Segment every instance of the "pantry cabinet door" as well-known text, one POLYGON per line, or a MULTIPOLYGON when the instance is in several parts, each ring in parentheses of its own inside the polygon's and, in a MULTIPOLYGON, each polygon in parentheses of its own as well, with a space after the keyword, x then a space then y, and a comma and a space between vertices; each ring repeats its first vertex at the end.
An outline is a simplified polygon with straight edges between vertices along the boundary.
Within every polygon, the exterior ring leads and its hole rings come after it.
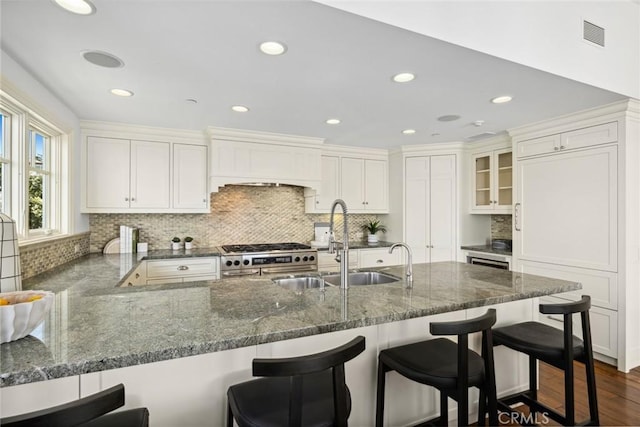
POLYGON ((93 137, 87 137, 86 182, 85 192, 86 208, 129 208, 130 188, 130 141, 125 139, 93 137))
POLYGON ((430 216, 430 157, 410 157, 405 160, 405 196, 406 200, 405 219, 405 240, 412 250, 414 263, 423 263, 431 261, 429 256, 430 236, 429 232, 430 216))
POLYGON ((430 262, 448 261, 456 259, 456 178, 456 155, 438 155, 431 157, 430 192, 430 211, 429 215, 430 221, 430 262))

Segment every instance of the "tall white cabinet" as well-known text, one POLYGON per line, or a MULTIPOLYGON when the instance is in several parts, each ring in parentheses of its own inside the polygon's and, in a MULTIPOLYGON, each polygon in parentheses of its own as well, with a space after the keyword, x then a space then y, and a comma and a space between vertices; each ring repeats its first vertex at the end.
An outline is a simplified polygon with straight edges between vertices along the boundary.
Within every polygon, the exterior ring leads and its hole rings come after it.
MULTIPOLYGON (((640 142, 638 113, 630 115, 626 102, 509 131, 513 137, 513 150, 515 158, 513 258, 515 269, 522 272, 582 282, 583 290, 544 298, 544 302, 560 302, 578 299, 583 293, 592 297, 591 319, 594 351, 597 358, 617 365, 620 370, 626 371, 640 364, 640 336, 637 332, 640 321, 640 277, 638 265, 640 256, 638 225, 640 218, 638 189, 640 182, 637 171, 640 158, 638 146, 640 142)), ((540 316, 540 320, 552 326, 562 327, 554 316, 540 316)))

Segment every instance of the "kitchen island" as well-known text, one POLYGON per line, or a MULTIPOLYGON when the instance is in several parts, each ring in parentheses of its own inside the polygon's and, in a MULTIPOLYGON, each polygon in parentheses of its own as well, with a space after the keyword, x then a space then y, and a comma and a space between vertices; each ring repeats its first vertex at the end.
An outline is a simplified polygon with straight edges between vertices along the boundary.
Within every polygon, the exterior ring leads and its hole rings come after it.
MULTIPOLYGON (((347 380, 352 390, 354 405, 351 421, 355 426, 372 424, 376 359, 379 349, 428 337, 428 322, 466 318, 483 313, 487 306, 496 306, 500 325, 536 317, 535 297, 580 289, 581 284, 453 262, 414 265, 414 286, 408 289, 404 280, 387 284, 352 287, 345 292, 336 287, 295 291, 276 286, 269 277, 229 278, 218 281, 116 288, 125 273, 120 265, 136 265, 135 255, 90 255, 24 282, 24 288, 50 290, 56 293, 56 300, 51 313, 35 336, 1 345, 2 414, 6 415, 87 395, 119 382, 124 382, 127 393, 127 408, 142 404, 149 407, 154 425, 183 425, 222 424, 226 409, 225 391, 230 384, 250 378, 251 359, 255 357, 289 356, 319 351, 345 342, 357 334, 367 338, 367 351, 347 365, 347 380), (49 401, 24 402, 24 396, 47 395, 49 401)), ((398 383, 399 378, 390 377, 388 389, 402 386, 413 398, 389 403, 388 417, 395 424, 415 421, 416 416, 426 415, 423 402, 436 408, 433 390, 398 383)), ((514 354, 497 352, 497 362, 512 365, 514 370, 504 391, 526 385, 526 367, 514 354)), ((403 278, 404 266, 383 268, 385 272, 403 278)))

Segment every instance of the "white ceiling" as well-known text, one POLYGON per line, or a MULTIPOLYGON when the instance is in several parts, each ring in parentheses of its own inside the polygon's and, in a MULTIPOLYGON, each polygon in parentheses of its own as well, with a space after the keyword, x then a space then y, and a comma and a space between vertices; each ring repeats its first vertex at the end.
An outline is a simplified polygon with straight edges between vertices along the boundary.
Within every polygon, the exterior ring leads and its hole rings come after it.
POLYGON ((1 0, 1 47, 71 108, 80 119, 108 121, 174 128, 202 130, 210 126, 255 130, 326 138, 326 143, 387 148, 408 144, 461 141, 483 132, 499 132, 509 128, 620 100, 623 96, 308 1, 261 1, 177 0, 171 1, 93 0, 98 12, 89 16, 78 16, 60 9, 50 0, 1 0), (80 54, 87 49, 110 52, 125 61, 124 68, 106 69, 86 62, 80 54), (277 40, 287 43, 287 54, 276 57, 266 56, 258 51, 260 41, 277 40), (406 71, 414 72, 418 78, 407 84, 392 83, 391 75, 406 71), (108 93, 113 87, 130 89, 136 94, 130 98, 119 98, 108 93), (509 104, 493 105, 488 100, 503 93, 515 97, 509 104), (237 103, 251 108, 248 113, 234 113, 229 108, 237 103), (437 117, 450 114, 462 116, 454 122, 438 122, 437 117), (329 127, 324 120, 337 116, 343 123, 329 127), (401 135, 402 129, 417 129, 416 135, 401 135), (476 119, 486 122, 481 128, 471 125, 476 119), (198 99, 197 105, 184 101, 189 98, 198 99))

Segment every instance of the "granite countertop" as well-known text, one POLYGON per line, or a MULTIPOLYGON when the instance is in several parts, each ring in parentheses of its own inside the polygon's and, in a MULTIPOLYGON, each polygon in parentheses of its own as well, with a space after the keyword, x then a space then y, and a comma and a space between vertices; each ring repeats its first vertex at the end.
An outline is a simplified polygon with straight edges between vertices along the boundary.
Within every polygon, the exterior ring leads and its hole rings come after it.
POLYGON ((512 256, 512 250, 500 249, 495 249, 490 245, 470 245, 466 246, 461 246, 461 250, 468 250, 489 253, 503 255, 508 256, 512 256))
MULTIPOLYGON (((579 283, 552 279, 455 262, 414 265, 414 285, 410 290, 403 280, 390 284, 352 287, 346 292, 334 287, 297 292, 277 286, 267 277, 234 278, 169 285, 152 285, 122 288, 115 285, 128 270, 122 265, 135 265, 139 257, 134 254, 111 255, 91 254, 25 281, 23 288, 54 291, 56 296, 51 314, 31 336, 0 346, 1 370, 0 378, 2 387, 154 362, 317 334, 366 326, 580 289, 579 283)), ((377 269, 403 278, 404 266, 377 269)))

